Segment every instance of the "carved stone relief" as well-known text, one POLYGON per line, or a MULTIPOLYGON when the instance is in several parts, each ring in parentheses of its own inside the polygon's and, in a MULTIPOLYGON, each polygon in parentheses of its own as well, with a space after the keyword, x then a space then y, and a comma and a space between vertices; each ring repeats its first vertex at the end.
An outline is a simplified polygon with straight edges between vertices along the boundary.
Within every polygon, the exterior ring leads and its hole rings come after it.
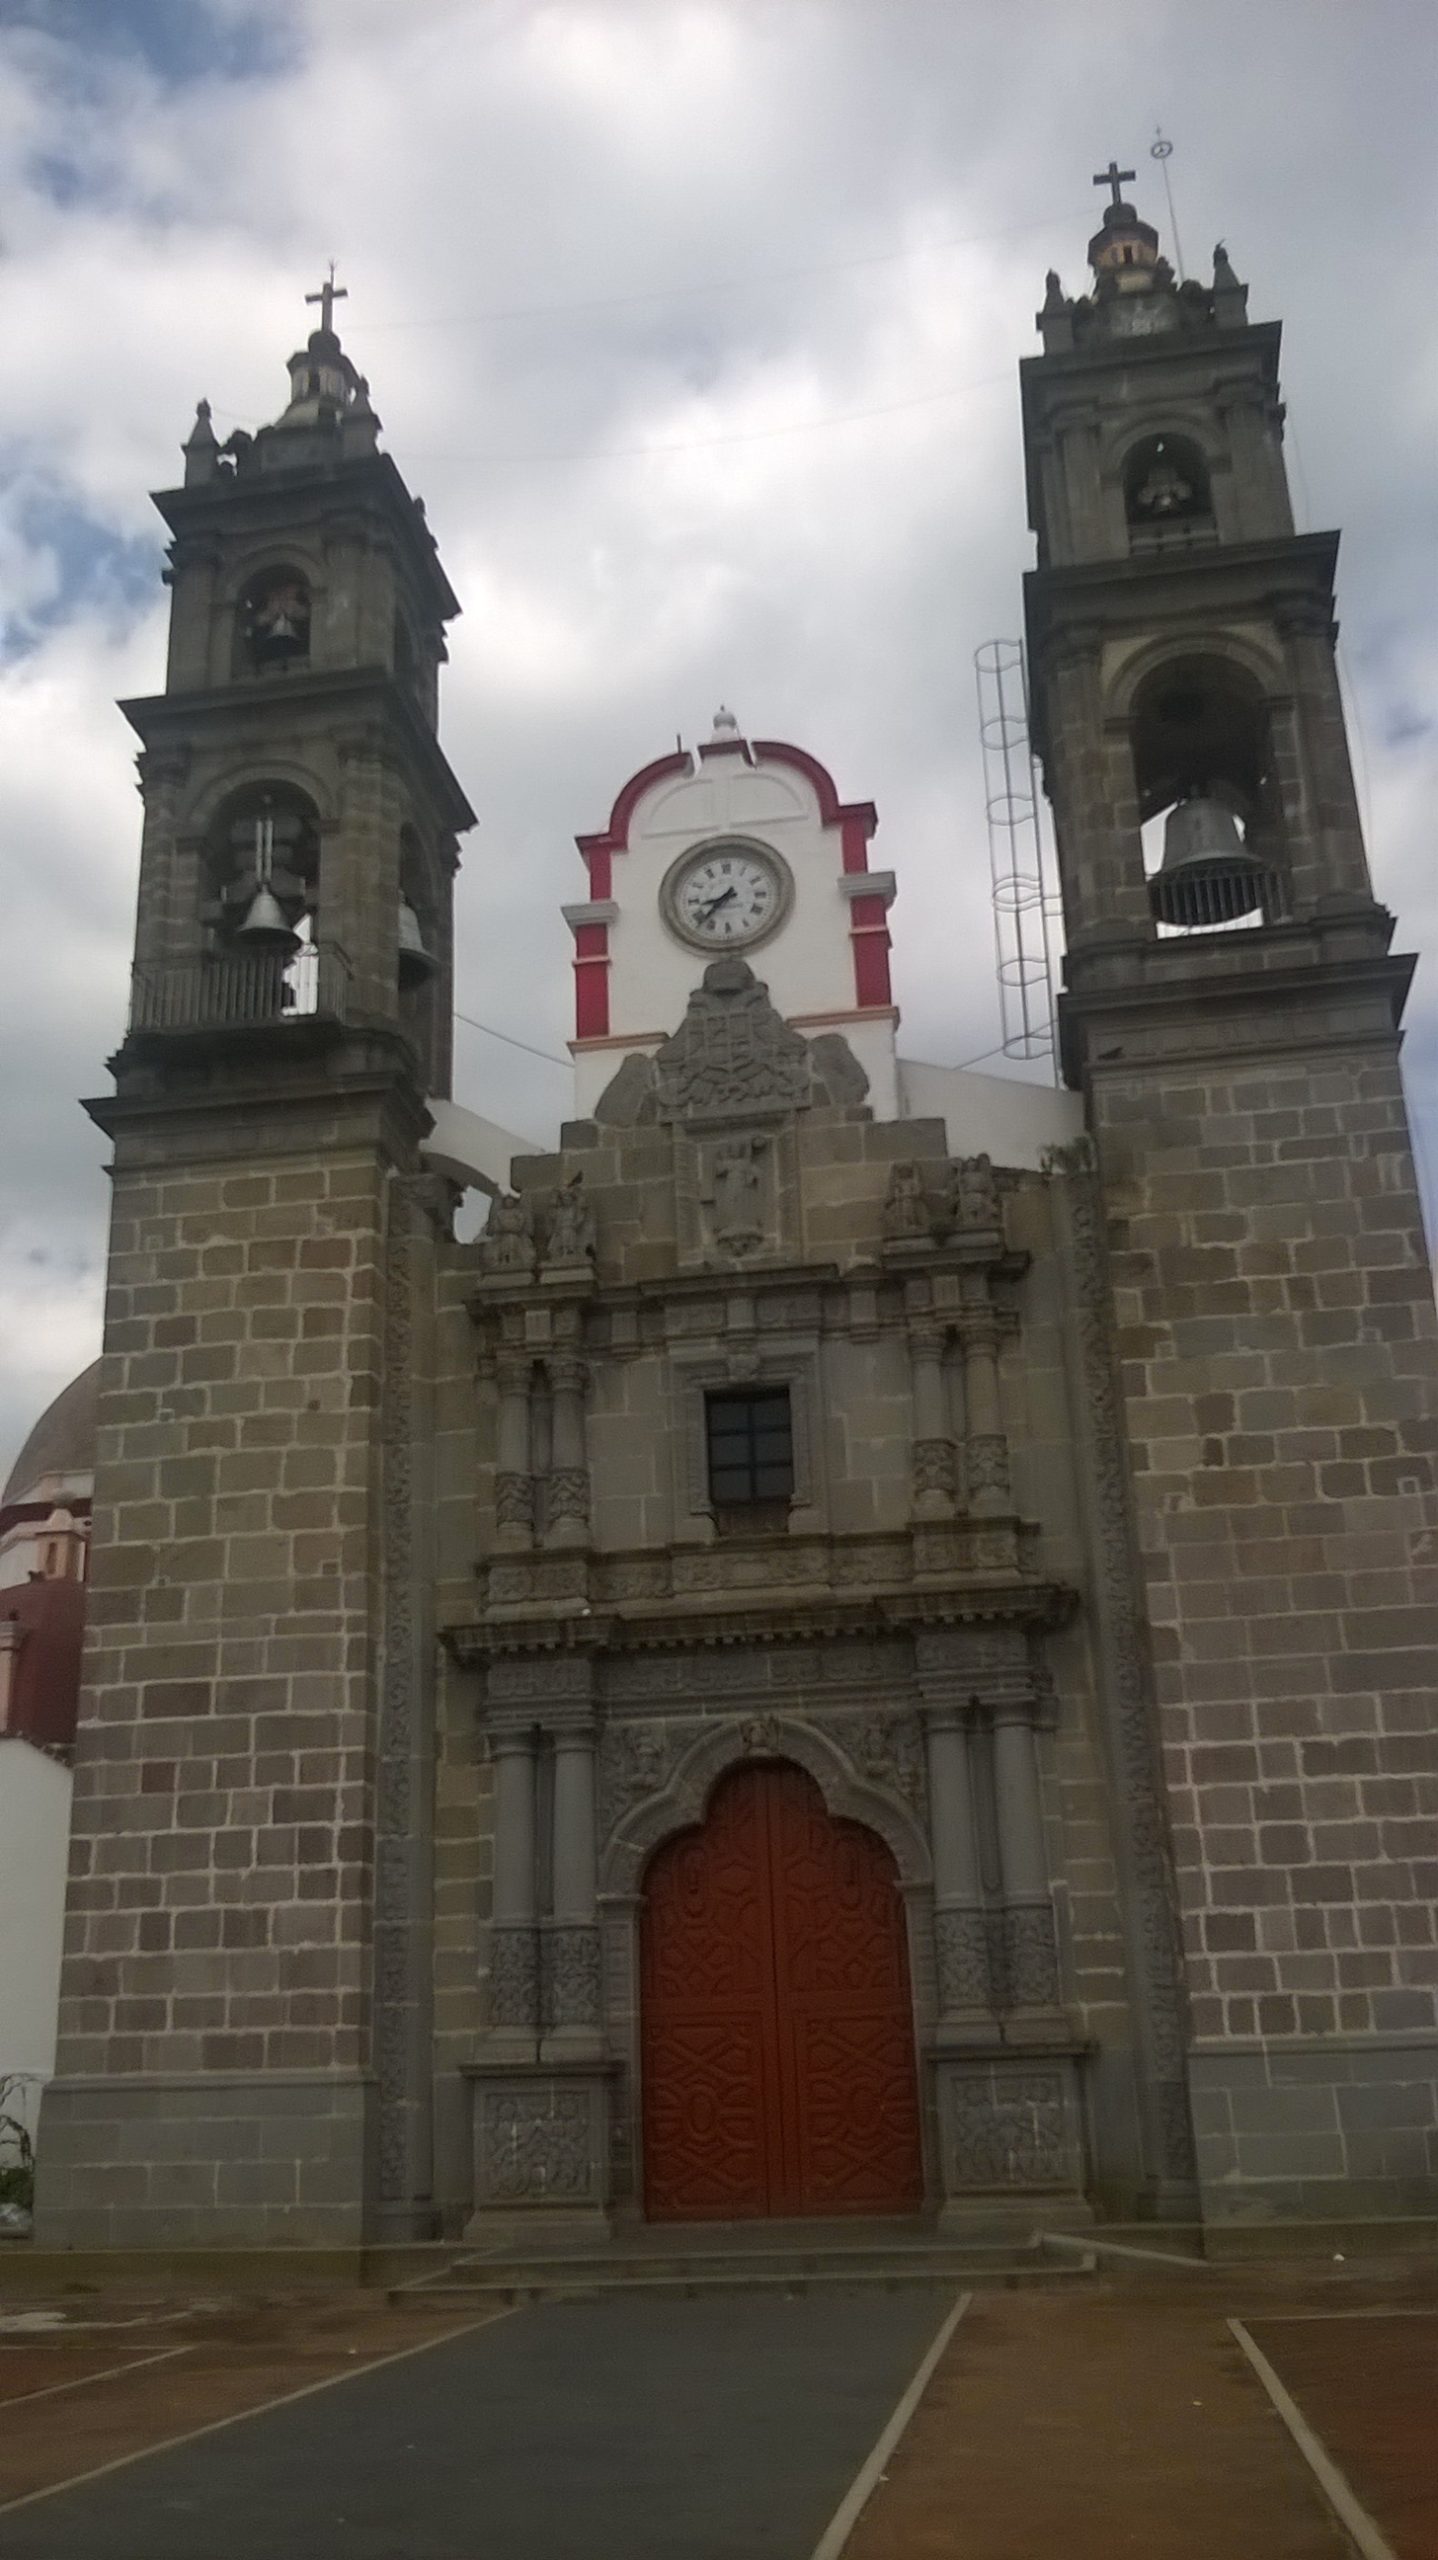
POLYGON ((947 2086, 947 2166, 950 2189, 1078 2185, 1080 2173, 1069 2124, 1063 2071, 1058 2067, 1006 2071, 985 2066, 954 2072, 947 2086))
POLYGON ((683 1024, 657 1051, 654 1064, 657 1097, 662 1117, 680 1121, 742 1119, 764 1114, 781 1114, 808 1106, 813 1086, 807 1042, 786 1024, 748 964, 737 957, 711 961, 691 997, 683 1024))
POLYGON ((594 2103, 588 2090, 545 2086, 529 2087, 481 2086, 476 2093, 477 2129, 477 2183, 484 2203, 585 2202, 597 2196, 600 2171, 595 2141, 594 2103))

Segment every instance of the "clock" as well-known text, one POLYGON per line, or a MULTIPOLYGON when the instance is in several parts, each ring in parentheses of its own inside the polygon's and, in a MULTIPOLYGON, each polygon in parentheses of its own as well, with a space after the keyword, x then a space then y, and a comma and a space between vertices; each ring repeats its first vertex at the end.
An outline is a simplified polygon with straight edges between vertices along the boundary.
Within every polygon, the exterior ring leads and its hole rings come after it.
POLYGON ((748 948, 768 937, 788 915, 794 887, 788 867, 772 849, 747 839, 723 838, 690 849, 671 866, 661 888, 661 911, 670 929, 689 946, 710 952, 748 948))

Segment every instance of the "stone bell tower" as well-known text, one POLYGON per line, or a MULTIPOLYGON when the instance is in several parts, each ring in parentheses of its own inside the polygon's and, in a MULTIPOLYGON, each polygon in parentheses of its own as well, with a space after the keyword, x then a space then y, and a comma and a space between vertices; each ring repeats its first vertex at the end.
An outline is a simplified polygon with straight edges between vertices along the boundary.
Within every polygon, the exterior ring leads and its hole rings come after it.
POLYGON ((1438 1367, 1433 1300, 1398 1065, 1398 1023, 1413 963, 1390 955, 1393 920, 1372 895, 1333 656, 1335 533, 1295 533, 1283 460, 1277 324, 1249 322, 1246 293, 1220 244, 1210 285, 1177 281, 1111 164, 1088 294, 1069 300, 1052 274, 1039 322, 1044 351, 1022 366, 1030 512, 1039 558, 1026 584, 1034 726, 1054 815, 1067 933, 1061 1036, 1066 1075, 1085 1097, 1129 1465, 1110 1528, 1128 1503, 1144 1591, 1174 1833, 1188 1989, 1189 2072, 1204 2210, 1431 2212, 1437 2191, 1427 2145, 1438 2072, 1432 1826, 1438 1803, 1432 1667, 1438 1659, 1438 1367))
POLYGON ((76 1766, 74 1843, 57 2078, 47 2098, 40 2232, 75 2243, 345 2239, 428 2228, 428 1681, 425 1464, 435 1222, 419 1152, 428 1095, 448 1092, 451 879, 470 812, 436 741, 437 675, 455 602, 418 503, 377 445, 378 419, 334 328, 332 280, 276 423, 219 446, 202 402, 178 487, 156 498, 170 531, 171 626, 166 691, 123 707, 139 738, 144 817, 131 1015, 110 1097, 89 1107, 114 1142, 114 1196, 95 1502, 95 1568, 76 1766))

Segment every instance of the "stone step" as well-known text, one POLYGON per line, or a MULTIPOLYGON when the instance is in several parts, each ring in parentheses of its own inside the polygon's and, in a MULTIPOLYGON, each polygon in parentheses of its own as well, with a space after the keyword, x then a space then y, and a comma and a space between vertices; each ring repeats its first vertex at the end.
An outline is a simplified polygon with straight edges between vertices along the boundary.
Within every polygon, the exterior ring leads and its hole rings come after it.
POLYGON ((444 2269, 388 2290, 393 2304, 476 2301, 511 2303, 608 2291, 681 2295, 753 2291, 796 2293, 813 2289, 950 2285, 972 2289, 1070 2285, 1094 2276, 1098 2262, 1092 2250, 1049 2253, 1037 2246, 930 2243, 905 2247, 803 2252, 712 2251, 671 2257, 654 2252, 596 2251, 568 2256, 538 2254, 525 2258, 458 2258, 444 2269))

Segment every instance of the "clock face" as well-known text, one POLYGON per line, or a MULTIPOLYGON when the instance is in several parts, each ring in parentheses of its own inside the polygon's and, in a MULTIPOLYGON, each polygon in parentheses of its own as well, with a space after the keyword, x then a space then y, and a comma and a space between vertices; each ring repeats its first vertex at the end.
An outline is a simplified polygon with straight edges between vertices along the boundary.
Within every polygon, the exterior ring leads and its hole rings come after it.
POLYGON ((712 952, 751 946, 771 933, 788 912, 792 885, 787 868, 770 849, 741 840, 720 840, 691 851, 673 866, 664 883, 662 903, 667 922, 683 941, 712 952))

